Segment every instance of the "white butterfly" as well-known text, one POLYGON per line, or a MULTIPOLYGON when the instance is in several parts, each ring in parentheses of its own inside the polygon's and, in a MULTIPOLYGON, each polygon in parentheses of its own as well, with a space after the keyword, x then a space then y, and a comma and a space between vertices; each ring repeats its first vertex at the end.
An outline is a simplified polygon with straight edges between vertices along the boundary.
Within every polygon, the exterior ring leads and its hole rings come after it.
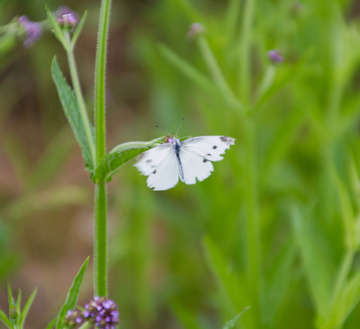
POLYGON ((148 176, 147 181, 147 185, 157 191, 166 190, 172 188, 177 184, 179 179, 187 184, 195 184, 196 180, 201 181, 209 177, 213 170, 213 165, 210 161, 219 161, 224 158, 220 155, 225 153, 226 149, 230 149, 230 145, 234 145, 235 139, 227 136, 201 136, 187 139, 181 142, 176 138, 168 138, 167 142, 159 145, 141 154, 140 159, 134 166, 144 175, 148 176))

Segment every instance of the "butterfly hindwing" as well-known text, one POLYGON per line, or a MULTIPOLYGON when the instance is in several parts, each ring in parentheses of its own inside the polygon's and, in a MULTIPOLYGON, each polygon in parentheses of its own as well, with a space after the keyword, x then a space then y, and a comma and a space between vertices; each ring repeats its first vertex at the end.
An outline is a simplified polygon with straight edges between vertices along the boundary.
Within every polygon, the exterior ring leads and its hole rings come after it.
POLYGON ((148 187, 153 188, 158 191, 161 190, 166 190, 171 188, 175 186, 178 182, 178 166, 176 156, 172 144, 166 143, 168 144, 162 144, 142 153, 139 161, 135 165, 142 174, 148 176, 147 181, 148 187))

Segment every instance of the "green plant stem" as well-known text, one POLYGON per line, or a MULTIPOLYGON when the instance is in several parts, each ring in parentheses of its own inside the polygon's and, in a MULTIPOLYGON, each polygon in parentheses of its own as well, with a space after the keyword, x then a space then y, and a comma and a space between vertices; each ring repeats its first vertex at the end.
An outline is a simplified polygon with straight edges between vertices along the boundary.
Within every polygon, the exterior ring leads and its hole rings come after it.
POLYGON ((260 261, 261 257, 260 252, 260 235, 258 209, 257 173, 256 154, 256 129, 255 124, 252 118, 248 117, 245 123, 245 137, 246 159, 246 166, 245 170, 246 176, 246 220, 247 238, 248 262, 247 269, 248 281, 254 298, 253 303, 256 311, 260 301, 260 289, 262 282, 261 269, 261 265, 260 261))
POLYGON ((88 329, 94 326, 95 325, 89 322, 85 322, 84 324, 79 327, 79 329, 88 329))
POLYGON ((106 152, 106 144, 105 140, 106 136, 105 123, 105 102, 106 86, 105 82, 106 68, 107 40, 109 25, 111 0, 102 0, 100 15, 96 60, 95 73, 95 140, 96 148, 95 167, 97 167, 104 156, 106 152))
POLYGON ((94 291, 96 296, 107 296, 107 215, 106 184, 103 180, 102 182, 96 183, 95 189, 95 221, 94 254, 94 291))
MULTIPOLYGON (((106 92, 105 87, 106 60, 107 46, 107 41, 109 26, 111 0, 102 0, 101 7, 96 58, 95 73, 95 138, 95 168, 99 165, 106 153, 106 140, 105 117, 105 96, 106 92)), ((107 216, 106 193, 106 182, 103 180, 96 183, 95 194, 95 220, 94 255, 94 293, 98 296, 107 296, 107 216)))
POLYGON ((255 4, 255 0, 246 0, 245 5, 244 14, 242 28, 239 45, 240 49, 239 60, 239 69, 240 71, 238 76, 239 80, 238 82, 240 90, 239 91, 240 99, 245 107, 248 108, 250 99, 250 93, 251 79, 250 70, 251 66, 250 59, 250 45, 252 28, 255 4))
MULTIPOLYGON (((83 121, 88 142, 91 154, 93 165, 95 158, 95 148, 91 131, 91 125, 88 116, 83 96, 80 85, 80 83, 76 63, 74 56, 73 48, 67 49, 67 54, 70 70, 72 81, 77 102, 79 106, 80 113, 83 121)), ((71 44, 69 33, 65 33, 65 38, 69 45, 71 44)))
POLYGON ((207 40, 203 35, 198 35, 197 41, 200 51, 209 69, 213 79, 220 89, 222 93, 227 100, 229 104, 230 104, 240 112, 244 114, 244 108, 243 106, 234 93, 231 89, 223 75, 214 55, 211 49, 207 40))

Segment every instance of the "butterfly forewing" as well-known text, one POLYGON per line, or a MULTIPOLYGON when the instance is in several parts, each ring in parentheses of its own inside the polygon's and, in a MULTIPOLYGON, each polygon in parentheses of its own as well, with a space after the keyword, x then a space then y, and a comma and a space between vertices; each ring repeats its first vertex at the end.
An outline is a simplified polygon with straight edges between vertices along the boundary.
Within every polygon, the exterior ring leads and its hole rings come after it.
POLYGON ((182 151, 187 149, 197 153, 202 156, 206 159, 212 161, 219 161, 224 158, 220 155, 225 153, 226 149, 230 149, 230 145, 234 145, 235 139, 225 136, 201 136, 199 137, 195 137, 187 139, 182 142, 182 151))

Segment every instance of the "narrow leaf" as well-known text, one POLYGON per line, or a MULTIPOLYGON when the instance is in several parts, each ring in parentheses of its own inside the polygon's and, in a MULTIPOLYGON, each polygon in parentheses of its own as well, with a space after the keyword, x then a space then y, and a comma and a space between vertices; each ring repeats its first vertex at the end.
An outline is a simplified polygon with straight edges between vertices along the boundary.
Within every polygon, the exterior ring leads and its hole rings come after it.
POLYGON ((53 14, 46 5, 46 9, 48 18, 53 29, 53 31, 57 39, 62 43, 63 47, 67 50, 69 50, 69 46, 59 25, 56 19, 53 14))
POLYGON ((0 319, 4 324, 5 325, 9 328, 12 329, 14 329, 14 326, 13 325, 7 317, 4 312, 0 310, 0 319))
POLYGON ((243 313, 247 311, 250 307, 246 307, 240 314, 233 319, 231 320, 227 323, 226 324, 223 328, 224 329, 230 329, 234 328, 234 327, 243 314, 243 313))
POLYGON ((96 178, 99 179, 106 177, 107 181, 110 181, 112 177, 119 169, 121 165, 132 159, 141 153, 157 145, 162 140, 164 140, 164 136, 163 136, 148 142, 130 142, 121 144, 116 147, 108 154, 106 156, 102 163, 96 170, 96 178))
POLYGON ((20 323, 20 318, 21 310, 20 312, 21 298, 21 291, 19 288, 18 296, 17 297, 16 308, 16 312, 17 318, 16 320, 18 327, 20 323))
POLYGON ((326 318, 330 312, 331 289, 333 282, 335 272, 334 263, 330 253, 327 249, 327 243, 322 237, 321 231, 317 230, 316 224, 311 225, 314 221, 311 213, 308 209, 303 215, 297 207, 293 207, 293 222, 295 232, 306 274, 318 314, 319 318, 326 318))
POLYGON ((333 328, 340 328, 343 324, 351 312, 356 306, 360 299, 360 272, 358 272, 347 284, 343 290, 337 301, 335 301, 334 307, 332 311, 330 321, 329 321, 333 328))
POLYGON ((73 50, 75 46, 78 38, 85 22, 87 16, 87 12, 86 10, 82 17, 72 37, 71 43, 71 47, 73 50))
POLYGON ((22 312, 20 316, 19 327, 20 328, 22 328, 26 318, 28 312, 34 299, 37 292, 37 289, 35 289, 33 293, 31 295, 26 303, 22 312))
POLYGON ((57 320, 57 316, 53 321, 52 320, 46 328, 47 329, 53 329, 54 325, 55 326, 57 320))
POLYGON ((66 300, 61 309, 58 315, 56 323, 56 329, 60 329, 62 328, 63 320, 68 310, 72 310, 76 307, 76 303, 78 298, 79 292, 84 276, 87 266, 89 260, 89 256, 83 264, 80 269, 78 273, 75 277, 73 281, 72 285, 69 290, 66 300))
MULTIPOLYGON (((89 143, 86 134, 83 120, 82 120, 78 104, 73 93, 71 89, 68 85, 57 63, 56 58, 54 58, 51 66, 52 74, 53 79, 56 85, 59 96, 63 109, 71 127, 76 138, 82 151, 82 155, 84 159, 87 171, 93 172, 93 165, 89 143)), ((91 127, 92 133, 93 136, 93 127, 91 127)))

